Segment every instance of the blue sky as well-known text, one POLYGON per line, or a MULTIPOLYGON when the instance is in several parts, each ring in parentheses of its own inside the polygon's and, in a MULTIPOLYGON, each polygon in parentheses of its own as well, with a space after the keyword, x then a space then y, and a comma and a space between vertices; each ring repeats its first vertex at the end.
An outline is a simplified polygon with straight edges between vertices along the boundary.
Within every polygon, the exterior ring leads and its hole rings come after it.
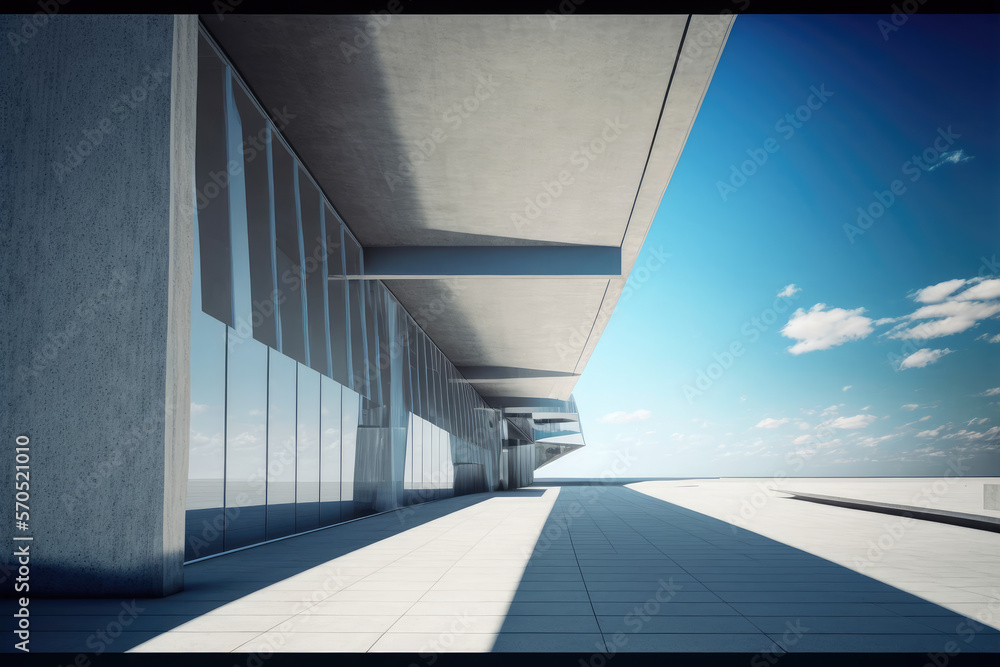
POLYGON ((877 22, 888 16, 741 16, 736 20, 703 105, 633 271, 631 287, 621 300, 575 389, 588 447, 538 470, 536 477, 596 477, 616 469, 625 476, 827 476, 1000 474, 1000 39, 1000 17, 917 15, 885 35, 877 22))

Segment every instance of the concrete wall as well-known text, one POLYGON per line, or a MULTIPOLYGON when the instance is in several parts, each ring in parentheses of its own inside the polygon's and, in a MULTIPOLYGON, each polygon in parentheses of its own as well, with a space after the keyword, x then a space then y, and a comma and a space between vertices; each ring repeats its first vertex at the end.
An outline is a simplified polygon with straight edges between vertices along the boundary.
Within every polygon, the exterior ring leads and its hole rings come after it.
MULTIPOLYGON (((30 529, 17 533, 30 536, 30 596, 157 596, 182 589, 183 528, 189 421, 189 310, 191 282, 193 160, 198 26, 194 17, 152 16, 54 16, 42 20, 17 15, 0 17, 0 34, 7 36, 0 75, 0 125, 4 133, 0 158, 0 374, 0 424, 4 439, 4 468, 11 472, 15 436, 30 437, 30 529)), ((7 471, 0 482, 0 516, 11 522, 14 512, 14 475, 7 471)), ((11 549, 4 548, 3 594, 13 594, 11 549)))

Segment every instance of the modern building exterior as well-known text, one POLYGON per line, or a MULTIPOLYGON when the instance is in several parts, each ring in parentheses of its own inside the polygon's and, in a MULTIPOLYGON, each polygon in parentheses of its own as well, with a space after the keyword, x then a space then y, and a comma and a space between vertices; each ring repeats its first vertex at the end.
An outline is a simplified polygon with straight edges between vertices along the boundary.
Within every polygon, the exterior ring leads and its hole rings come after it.
MULTIPOLYGON (((182 589, 185 562, 424 501, 531 484, 535 469, 584 445, 573 389, 623 290, 720 56, 732 18, 692 16, 224 16, 51 16, 40 26, 23 17, 3 17, 3 32, 19 36, 0 80, 0 124, 4 127, 0 345, 3 433, 30 452, 29 520, 17 535, 30 545, 32 596, 165 596, 182 589)), ((12 477, 0 505, 8 518, 18 509, 12 477)), ((6 550, 5 574, 18 567, 6 550)), ((8 575, 3 594, 15 594, 8 575)))

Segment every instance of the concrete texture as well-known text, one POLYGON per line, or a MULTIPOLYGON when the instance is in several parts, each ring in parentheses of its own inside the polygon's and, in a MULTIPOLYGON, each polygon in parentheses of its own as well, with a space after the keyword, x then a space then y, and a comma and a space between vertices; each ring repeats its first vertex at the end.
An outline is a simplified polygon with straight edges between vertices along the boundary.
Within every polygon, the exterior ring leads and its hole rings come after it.
MULTIPOLYGON (((959 652, 1000 651, 1000 633, 932 602, 818 556, 623 486, 538 485, 527 489, 459 497, 407 508, 186 566, 186 591, 158 600, 44 600, 33 603, 32 651, 91 651, 98 642, 109 652, 190 651, 257 653, 261 659, 273 652, 418 652, 429 658, 440 652, 564 651, 605 656, 611 652, 736 652, 764 664, 787 652, 943 652, 953 641, 959 652)), ((969 574, 978 564, 976 557, 961 549, 928 554, 924 579, 929 585, 950 574, 969 574)), ((813 515, 806 503, 791 503, 803 520, 813 515)), ((842 541, 846 536, 827 530, 827 541, 842 541)), ((0 609, 10 625, 7 600, 0 609)))
MULTIPOLYGON (((182 578, 183 498, 188 432, 188 303, 191 279, 191 212, 179 205, 190 192, 193 159, 194 17, 54 15, 6 54, 0 78, 0 125, 7 134, 3 144, 0 258, 0 370, 0 427, 11 439, 19 433, 30 437, 30 521, 20 536, 30 536, 30 597, 50 595, 163 595, 180 589, 182 578)), ((0 513, 14 516, 14 474, 0 484, 0 513)), ((13 594, 11 549, 4 549, 3 595, 13 594)), ((0 18, 3 33, 22 31, 23 16, 0 18)))
POLYGON ((283 131, 351 230, 365 247, 398 247, 400 254, 415 246, 601 246, 622 248, 619 277, 543 277, 527 279, 476 275, 446 279, 387 279, 384 283, 448 357, 460 366, 503 366, 564 373, 478 381, 475 388, 496 408, 503 396, 568 399, 625 286, 709 84, 733 20, 733 16, 423 16, 404 13, 391 16, 287 16, 205 15, 201 18, 278 123, 287 118, 283 131))

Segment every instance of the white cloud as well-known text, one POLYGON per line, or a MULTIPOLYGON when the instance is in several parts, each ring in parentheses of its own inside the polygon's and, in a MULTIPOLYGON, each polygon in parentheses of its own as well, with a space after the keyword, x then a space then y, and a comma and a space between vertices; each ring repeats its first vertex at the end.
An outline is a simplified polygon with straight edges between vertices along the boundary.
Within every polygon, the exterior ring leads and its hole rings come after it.
POLYGON ((916 434, 916 437, 921 438, 935 438, 939 436, 941 432, 946 426, 942 425, 932 430, 928 430, 922 431, 916 434))
POLYGON ((798 423, 800 430, 807 430, 811 427, 810 426, 807 422, 803 421, 802 421, 798 423))
POLYGON ((790 418, 775 419, 771 418, 765 418, 755 425, 755 428, 763 428, 770 429, 777 428, 782 425, 790 421, 790 418))
POLYGON ((847 385, 842 388, 842 391, 846 392, 847 391, 852 388, 853 385, 847 385))
POLYGON ((1000 279, 987 279, 973 283, 975 281, 969 281, 971 286, 953 297, 959 301, 981 300, 980 301, 996 299, 1000 298, 1000 279))
POLYGON ((928 168, 928 171, 933 171, 942 166, 949 164, 957 164, 974 159, 974 156, 969 156, 964 153, 964 149, 960 149, 955 151, 945 152, 939 156, 939 160, 928 168))
POLYGON ((809 442, 809 441, 816 436, 810 435, 802 435, 797 437, 793 440, 793 444, 799 446, 803 445, 809 442))
POLYGON ((993 396, 1000 395, 1000 387, 995 387, 997 388, 992 388, 987 390, 980 394, 977 394, 977 396, 993 396))
POLYGON ((777 295, 779 297, 790 297, 802 290, 793 283, 788 285, 781 290, 777 295))
POLYGON ((919 418, 921 419, 916 420, 916 422, 920 422, 925 421, 931 418, 931 416, 929 415, 924 415, 926 416, 919 418))
POLYGON ((860 414, 850 417, 839 417, 835 419, 828 424, 829 428, 848 429, 858 429, 865 428, 877 419, 874 415, 860 414))
POLYGON ((826 310, 826 303, 815 304, 808 312, 798 308, 781 332, 785 337, 800 340, 787 350, 793 354, 800 354, 811 351, 827 349, 849 341, 865 338, 873 331, 871 319, 862 315, 864 308, 849 310, 838 308, 826 310))
POLYGON ((899 436, 899 434, 890 434, 878 437, 868 436, 858 441, 857 445, 864 447, 875 447, 880 443, 899 436))
POLYGON ((618 411, 610 413, 601 417, 598 421, 602 423, 607 423, 620 424, 646 420, 652 416, 652 412, 644 409, 638 409, 631 412, 618 411))
POLYGON ((895 319, 900 322, 884 336, 900 339, 929 339, 963 332, 975 326, 981 321, 1000 314, 1000 279, 993 278, 989 279, 974 278, 969 280, 957 279, 947 281, 921 289, 911 295, 916 301, 927 304, 908 315, 895 319), (955 291, 964 286, 964 291, 955 291), (928 320, 923 322, 913 323, 918 320, 928 320))
POLYGON ((200 414, 206 411, 210 407, 206 404, 198 404, 194 402, 191 402, 190 407, 190 412, 192 415, 196 414, 200 414))
POLYGON ((985 340, 989 343, 1000 343, 1000 334, 996 334, 991 337, 987 334, 984 334, 976 338, 979 340, 985 340))
POLYGON ((911 411, 916 410, 919 406, 916 404, 906 404, 900 407, 904 410, 911 411))
POLYGON ((953 279, 929 286, 917 291, 912 297, 915 300, 924 303, 934 303, 942 301, 967 282, 963 279, 953 279))
POLYGON ((899 366, 900 370, 911 368, 922 368, 937 361, 944 356, 953 352, 953 351, 947 348, 943 349, 935 349, 923 348, 902 360, 899 366))
POLYGON ((1000 312, 1000 302, 996 301, 991 302, 950 300, 940 303, 924 306, 907 316, 907 320, 929 320, 911 326, 906 323, 899 324, 887 333, 888 337, 898 339, 927 339, 945 336, 963 332, 977 325, 979 321, 992 317, 1000 312))

